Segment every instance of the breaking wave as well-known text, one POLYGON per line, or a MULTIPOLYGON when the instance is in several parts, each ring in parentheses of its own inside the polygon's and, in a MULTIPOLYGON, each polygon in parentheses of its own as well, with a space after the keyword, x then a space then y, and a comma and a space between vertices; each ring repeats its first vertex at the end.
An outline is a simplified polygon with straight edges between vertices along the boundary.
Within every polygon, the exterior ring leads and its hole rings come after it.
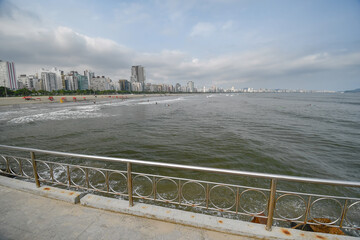
POLYGON ((104 113, 97 112, 100 108, 100 107, 93 105, 87 105, 85 106, 79 106, 60 110, 41 113, 31 115, 27 115, 14 118, 10 120, 9 119, 9 123, 18 124, 34 122, 40 121, 55 120, 79 119, 84 118, 91 118, 104 117, 104 113))

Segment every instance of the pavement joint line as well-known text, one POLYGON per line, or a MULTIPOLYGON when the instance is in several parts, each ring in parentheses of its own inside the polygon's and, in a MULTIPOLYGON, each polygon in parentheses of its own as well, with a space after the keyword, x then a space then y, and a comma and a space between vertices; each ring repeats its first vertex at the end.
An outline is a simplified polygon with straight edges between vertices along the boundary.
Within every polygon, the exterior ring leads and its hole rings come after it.
POLYGON ((81 198, 85 197, 85 196, 90 193, 87 192, 83 192, 79 194, 81 195, 78 196, 79 201, 75 202, 75 204, 80 204, 80 202, 81 198))
POLYGON ((79 239, 83 233, 87 231, 93 224, 97 222, 99 217, 100 217, 105 213, 102 213, 96 217, 97 218, 92 221, 94 222, 92 222, 80 233, 79 234, 79 235, 75 237, 75 240, 79 239))

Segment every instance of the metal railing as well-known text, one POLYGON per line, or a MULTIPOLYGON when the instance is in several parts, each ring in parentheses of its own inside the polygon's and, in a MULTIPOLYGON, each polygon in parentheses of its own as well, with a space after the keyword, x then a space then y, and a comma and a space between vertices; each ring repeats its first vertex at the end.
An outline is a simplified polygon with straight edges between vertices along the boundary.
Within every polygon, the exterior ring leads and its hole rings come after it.
POLYGON ((39 188, 41 182, 50 183, 81 189, 122 196, 128 199, 129 206, 133 206, 134 199, 142 199, 170 204, 174 204, 192 209, 215 211, 237 215, 262 218, 266 221, 266 229, 270 231, 274 220, 281 222, 292 222, 296 224, 323 225, 340 228, 347 230, 360 230, 360 198, 344 196, 337 196, 281 190, 277 184, 281 182, 296 182, 300 184, 317 184, 321 185, 360 188, 360 182, 332 180, 291 176, 232 170, 203 167, 108 157, 69 153, 11 146, 0 145, 0 148, 30 153, 30 158, 4 154, 0 151, 0 173, 26 178, 33 179, 39 188), (148 173, 141 173, 132 171, 132 165, 137 165, 186 170, 246 177, 253 179, 266 179, 271 182, 269 188, 255 187, 224 183, 159 175, 148 173), (87 164, 82 165, 37 159, 34 153, 97 161, 121 163, 127 166, 125 170, 92 167, 87 164), (335 216, 329 216, 329 210, 323 210, 330 207, 335 216), (322 222, 322 218, 329 218, 330 222, 322 222), (296 215, 289 217, 289 212, 296 215))

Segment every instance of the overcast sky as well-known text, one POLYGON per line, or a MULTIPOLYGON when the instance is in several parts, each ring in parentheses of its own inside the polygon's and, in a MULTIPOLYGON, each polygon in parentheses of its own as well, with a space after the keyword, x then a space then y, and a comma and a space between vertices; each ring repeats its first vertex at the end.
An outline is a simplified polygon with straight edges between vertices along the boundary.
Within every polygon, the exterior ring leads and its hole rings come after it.
POLYGON ((290 1, 260 0, 184 0, 180 1, 166 0, 143 1, 47 0, 0 0, 0 59, 15 62, 17 74, 32 74, 42 67, 48 68, 57 67, 66 71, 75 70, 82 73, 86 69, 94 71, 96 75, 106 75, 114 80, 129 79, 131 65, 144 65, 146 72, 147 81, 153 83, 179 83, 183 85, 191 80, 199 87, 210 87, 214 85, 225 88, 235 87, 307 89, 320 90, 343 90, 360 88, 360 0, 297 0, 290 1))

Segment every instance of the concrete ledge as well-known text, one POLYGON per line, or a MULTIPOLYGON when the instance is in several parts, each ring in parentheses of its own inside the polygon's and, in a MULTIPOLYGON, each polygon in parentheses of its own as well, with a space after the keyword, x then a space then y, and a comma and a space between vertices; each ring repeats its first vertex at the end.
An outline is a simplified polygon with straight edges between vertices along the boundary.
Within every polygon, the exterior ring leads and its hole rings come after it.
POLYGON ((66 190, 47 186, 43 186, 39 188, 33 183, 6 177, 0 175, 0 185, 18 190, 75 204, 80 201, 81 205, 116 212, 128 214, 141 217, 148 218, 205 229, 234 234, 247 237, 266 239, 302 239, 343 240, 347 239, 352 240, 357 239, 354 237, 308 232, 286 228, 274 227, 272 231, 266 231, 264 225, 224 218, 189 212, 141 203, 135 203, 134 207, 129 207, 128 201, 88 194, 84 196, 79 192, 66 190))
POLYGON ((286 228, 274 227, 272 231, 266 231, 264 225, 241 221, 218 217, 172 209, 151 205, 140 203, 136 203, 133 207, 129 207, 128 201, 88 194, 79 200, 82 205, 128 214, 154 219, 201 228, 250 237, 256 238, 267 239, 326 239, 333 240, 337 239, 341 240, 350 239, 355 239, 354 237, 308 232, 286 228))
POLYGON ((1 176, 0 177, 0 185, 19 190, 51 198, 75 204, 80 202, 81 193, 79 192, 66 190, 44 185, 39 188, 36 187, 35 183, 28 182, 12 178, 1 176))

